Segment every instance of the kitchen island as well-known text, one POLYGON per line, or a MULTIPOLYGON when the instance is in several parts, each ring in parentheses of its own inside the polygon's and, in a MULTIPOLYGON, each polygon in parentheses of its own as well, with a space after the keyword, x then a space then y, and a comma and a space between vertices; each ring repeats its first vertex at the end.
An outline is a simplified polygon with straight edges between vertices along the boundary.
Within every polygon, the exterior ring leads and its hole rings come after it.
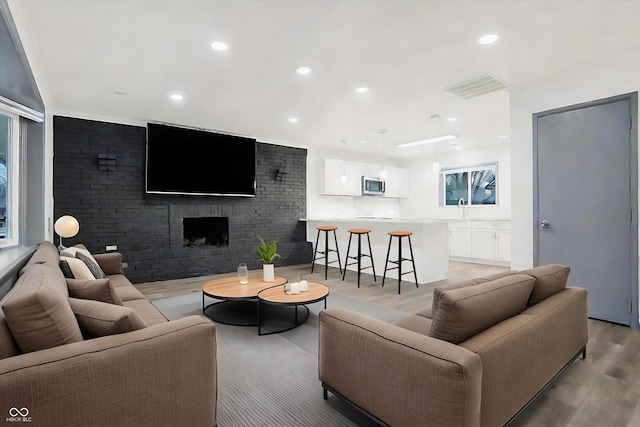
MULTIPOLYGON (((357 217, 359 218, 306 218, 300 220, 306 222, 307 232, 307 241, 315 245, 317 233, 316 227, 322 225, 333 225, 339 228, 336 232, 341 262, 344 267, 349 236, 348 229, 357 228, 366 228, 371 230, 370 237, 375 270, 381 281, 383 276, 389 240, 388 231, 404 230, 413 232, 411 239, 416 268, 418 283, 427 283, 445 279, 448 268, 449 255, 448 250, 449 235, 448 230, 448 223, 457 220, 445 219, 414 219, 357 217)), ((390 256, 390 260, 396 260, 398 252, 398 239, 393 239, 390 256)), ((403 239, 403 258, 409 255, 407 239, 403 239)), ((387 275, 387 279, 397 279, 398 270, 390 270, 387 275)), ((410 262, 404 262, 403 267, 403 272, 412 270, 410 262)), ((355 235, 352 241, 351 255, 355 255, 354 245, 358 245, 355 235)), ((403 280, 413 282, 413 274, 403 275, 403 280)), ((363 252, 366 252, 366 237, 363 237, 363 252)), ((324 258, 316 263, 324 265, 324 258)), ((349 270, 355 270, 355 265, 349 266, 349 270)), ((372 274, 371 269, 366 269, 365 273, 372 274)), ((366 258, 363 265, 368 265, 366 258)), ((388 281, 386 285, 393 283, 388 281)))

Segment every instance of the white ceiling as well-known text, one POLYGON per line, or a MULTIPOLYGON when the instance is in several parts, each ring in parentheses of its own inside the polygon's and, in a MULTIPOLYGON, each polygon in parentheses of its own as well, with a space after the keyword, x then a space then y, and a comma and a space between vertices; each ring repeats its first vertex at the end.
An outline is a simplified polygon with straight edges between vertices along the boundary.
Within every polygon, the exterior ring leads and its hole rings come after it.
MULTIPOLYGON (((513 88, 572 67, 627 53, 637 55, 640 48, 640 2, 611 0, 591 1, 499 1, 465 0, 431 1, 246 0, 240 1, 136 0, 9 0, 10 8, 25 18, 16 22, 20 34, 27 34, 25 48, 33 67, 40 68, 49 111, 57 114, 140 123, 155 121, 253 136, 262 141, 327 150, 341 150, 364 156, 416 157, 415 148, 396 149, 393 145, 450 131, 461 135, 457 142, 464 148, 508 143, 509 123, 509 94, 507 89, 467 100, 449 94, 445 88, 489 73, 513 88), (476 40, 487 32, 501 36, 493 46, 480 46, 476 40), (221 39, 231 47, 225 52, 214 52, 209 43, 221 39), (312 67, 312 73, 303 77, 294 71, 302 65, 312 67), (356 94, 354 87, 369 86, 369 93, 356 94), (185 96, 181 102, 168 98, 174 92, 185 96), (383 145, 380 128, 388 129, 383 145), (300 118, 298 124, 287 121, 292 116, 300 118), (457 117, 456 123, 446 122, 446 117, 457 117), (437 113, 442 120, 429 119, 437 113), (125 91, 120 97, 113 91, 125 91)), ((450 150, 450 142, 438 143, 438 150, 450 150)), ((422 146, 423 155, 433 148, 422 146)))

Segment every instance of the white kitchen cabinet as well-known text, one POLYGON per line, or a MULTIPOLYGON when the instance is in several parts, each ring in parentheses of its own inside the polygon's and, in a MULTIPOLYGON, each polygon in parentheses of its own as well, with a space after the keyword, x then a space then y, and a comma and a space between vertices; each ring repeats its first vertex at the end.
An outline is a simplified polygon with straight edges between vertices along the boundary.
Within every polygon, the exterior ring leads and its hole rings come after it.
POLYGON ((382 165, 376 164, 364 163, 360 163, 361 167, 361 174, 362 176, 378 178, 380 177, 380 172, 383 168, 382 165))
POLYGON ((495 233, 496 238, 495 247, 495 259, 498 261, 503 261, 510 262, 511 256, 511 230, 496 230, 495 233))
POLYGON ((317 180, 316 178, 317 193, 325 195, 357 196, 361 196, 361 176, 360 163, 357 162, 345 161, 338 159, 322 158, 318 160, 317 168, 317 180))
POLYGON ((458 222, 449 224, 449 257, 470 258, 471 256, 471 230, 469 222, 458 222))
POLYGON ((407 198, 409 195, 409 173, 408 169, 396 167, 386 166, 385 169, 387 170, 388 176, 386 180, 385 191, 384 197, 395 198, 407 198))
POLYGON ((508 262, 510 261, 511 241, 510 221, 471 221, 471 238, 472 246, 471 257, 475 259, 508 262))
POLYGON ((343 176, 347 179, 341 179, 341 191, 342 195, 355 196, 361 196, 362 192, 361 175, 362 177, 360 163, 356 162, 348 161, 342 161, 343 167, 343 176))

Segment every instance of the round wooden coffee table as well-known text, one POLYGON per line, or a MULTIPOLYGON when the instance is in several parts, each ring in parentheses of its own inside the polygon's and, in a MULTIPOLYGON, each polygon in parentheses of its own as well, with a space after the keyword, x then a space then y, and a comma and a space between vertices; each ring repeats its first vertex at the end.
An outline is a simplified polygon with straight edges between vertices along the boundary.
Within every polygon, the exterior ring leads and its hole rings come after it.
POLYGON ((275 276, 274 282, 264 282, 262 275, 249 276, 248 284, 244 285, 240 284, 238 277, 232 277, 212 280, 204 284, 202 290, 203 314, 215 321, 215 322, 239 326, 254 326, 258 325, 258 304, 257 297, 258 293, 266 288, 285 284, 287 279, 280 276, 275 276), (205 296, 220 300, 205 306, 205 296))
POLYGON ((293 329, 305 323, 309 315, 309 308, 305 305, 323 301, 326 310, 326 299, 329 294, 329 289, 326 285, 314 282, 308 282, 308 291, 302 292, 298 294, 287 294, 284 290, 284 284, 270 287, 258 292, 258 331, 259 335, 265 335, 282 332, 293 329), (265 325, 265 317, 267 317, 269 323, 267 332, 262 332, 265 325), (275 306, 277 310, 269 310, 267 306, 275 306))

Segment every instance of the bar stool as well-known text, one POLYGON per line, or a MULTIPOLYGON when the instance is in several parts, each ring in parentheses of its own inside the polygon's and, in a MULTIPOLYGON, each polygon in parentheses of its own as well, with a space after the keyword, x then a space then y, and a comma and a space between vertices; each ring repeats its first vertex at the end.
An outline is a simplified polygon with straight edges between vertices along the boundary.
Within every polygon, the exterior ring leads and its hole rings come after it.
POLYGON ((343 282, 345 279, 347 266, 357 264, 357 279, 358 289, 360 286, 360 278, 362 269, 372 268, 374 277, 374 281, 377 281, 375 271, 372 254, 370 239, 369 234, 372 231, 368 229, 349 229, 348 232, 350 233, 346 257, 345 260, 345 267, 343 271, 343 282), (354 234, 358 236, 357 256, 349 256, 350 251, 351 239, 354 234), (362 244, 361 239, 363 235, 366 235, 368 240, 369 254, 362 254, 362 244), (361 262, 362 257, 369 257, 371 261, 371 266, 362 267, 361 262), (354 262, 348 263, 349 259, 357 260, 354 262))
POLYGON ((383 275, 382 288, 384 285, 387 270, 391 270, 398 269, 398 294, 401 294, 401 277, 405 274, 414 273, 414 277, 416 285, 418 288, 417 274, 413 254, 410 235, 414 234, 410 231, 392 231, 388 232, 389 237, 389 243, 385 265, 385 270, 383 275), (394 261, 389 259, 390 251, 393 237, 398 237, 398 259, 394 261), (411 257, 412 258, 403 258, 402 253, 402 238, 407 236, 411 257), (402 261, 411 261, 413 267, 413 271, 402 272, 402 261), (387 268, 388 263, 396 264, 396 267, 387 268))
POLYGON ((311 272, 313 273, 316 260, 325 259, 325 281, 327 278, 328 264, 338 262, 340 271, 342 273, 340 258, 338 248, 336 233, 337 227, 333 226, 319 226, 316 227, 318 231, 316 240, 311 272), (318 244, 321 232, 325 232, 324 236, 325 244, 324 251, 318 251, 318 244), (330 231, 333 231, 335 244, 335 249, 329 247, 328 243, 330 231), (328 257, 330 252, 336 252, 337 256, 337 260, 329 261, 328 257), (317 254, 325 255, 321 257, 317 257, 317 254))

